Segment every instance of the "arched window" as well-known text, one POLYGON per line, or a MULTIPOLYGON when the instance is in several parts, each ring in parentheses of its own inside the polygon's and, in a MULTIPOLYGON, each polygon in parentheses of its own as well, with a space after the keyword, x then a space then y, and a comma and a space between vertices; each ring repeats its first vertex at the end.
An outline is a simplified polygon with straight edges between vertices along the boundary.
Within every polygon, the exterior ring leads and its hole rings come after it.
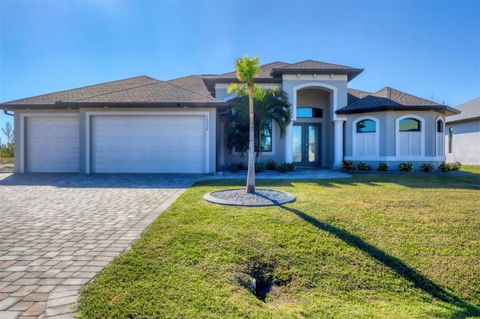
POLYGON ((356 128, 356 132, 359 133, 375 133, 376 131, 376 122, 370 119, 366 119, 358 122, 357 121, 356 128))
POLYGON ((400 120, 400 132, 420 132, 421 130, 421 123, 419 120, 412 118, 407 118, 400 120))
POLYGON ((353 155, 356 159, 361 160, 362 158, 378 156, 379 148, 378 121, 376 118, 370 117, 362 117, 357 119, 353 123, 353 155))
POLYGON ((436 155, 439 156, 444 156, 444 144, 445 140, 444 135, 444 123, 442 119, 438 118, 436 122, 436 155))
POLYGON ((424 119, 417 115, 406 115, 396 119, 396 155, 402 157, 424 157, 424 132, 423 128, 424 124, 424 119))
POLYGON ((443 133, 444 128, 443 127, 443 121, 440 119, 438 119, 437 122, 437 133, 443 133))

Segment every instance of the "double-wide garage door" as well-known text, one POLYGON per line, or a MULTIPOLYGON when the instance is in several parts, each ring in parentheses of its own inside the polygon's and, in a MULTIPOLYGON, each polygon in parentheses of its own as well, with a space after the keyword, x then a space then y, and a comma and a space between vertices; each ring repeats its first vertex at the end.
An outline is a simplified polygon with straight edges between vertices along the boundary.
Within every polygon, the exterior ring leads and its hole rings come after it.
POLYGON ((92 121, 92 164, 93 172, 100 173, 204 173, 206 165, 206 125, 204 116, 191 115, 173 116, 159 115, 152 116, 93 116, 92 121))
MULTIPOLYGON (((207 137, 205 115, 150 115, 146 116, 126 115, 117 115, 107 116, 99 115, 91 117, 90 151, 91 171, 95 173, 202 173, 206 172, 206 149, 207 137)), ((80 172, 80 129, 78 116, 47 116, 43 117, 26 117, 25 162, 25 170, 29 172, 80 172)))

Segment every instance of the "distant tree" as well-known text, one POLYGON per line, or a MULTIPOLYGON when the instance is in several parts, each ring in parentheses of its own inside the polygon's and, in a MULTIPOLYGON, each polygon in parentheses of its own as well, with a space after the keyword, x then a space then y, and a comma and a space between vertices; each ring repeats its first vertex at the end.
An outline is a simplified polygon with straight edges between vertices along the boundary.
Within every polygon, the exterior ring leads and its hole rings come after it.
POLYGON ((10 122, 6 122, 5 127, 1 129, 4 134, 5 135, 7 139, 7 143, 13 143, 14 136, 14 132, 12 124, 10 122))

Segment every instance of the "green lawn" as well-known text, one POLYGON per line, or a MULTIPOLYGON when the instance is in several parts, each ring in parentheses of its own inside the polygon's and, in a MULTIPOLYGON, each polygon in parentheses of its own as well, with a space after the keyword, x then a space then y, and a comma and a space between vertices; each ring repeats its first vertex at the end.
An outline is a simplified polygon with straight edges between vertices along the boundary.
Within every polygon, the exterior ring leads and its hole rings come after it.
POLYGON ((209 191, 226 187, 238 187, 243 181, 213 181, 200 183, 183 194, 174 205, 160 216, 131 250, 119 257, 82 291, 79 306, 80 318, 458 318, 480 315, 480 175, 473 173, 436 175, 432 174, 394 175, 359 174, 350 179, 310 181, 258 181, 260 186, 284 190, 297 195, 297 202, 283 207, 259 208, 243 208, 219 206, 203 202, 202 195, 209 191), (262 270, 264 277, 273 279, 274 285, 264 301, 256 298, 248 288, 252 274, 262 270))

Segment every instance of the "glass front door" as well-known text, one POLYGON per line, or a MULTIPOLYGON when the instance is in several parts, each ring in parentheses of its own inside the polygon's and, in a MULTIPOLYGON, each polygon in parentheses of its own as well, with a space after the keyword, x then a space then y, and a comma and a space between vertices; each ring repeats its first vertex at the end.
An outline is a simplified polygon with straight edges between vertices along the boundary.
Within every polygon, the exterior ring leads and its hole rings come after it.
POLYGON ((320 141, 321 139, 321 123, 306 123, 304 124, 293 124, 293 162, 300 166, 320 166, 321 162, 320 159, 321 149, 320 151, 321 145, 320 141))

